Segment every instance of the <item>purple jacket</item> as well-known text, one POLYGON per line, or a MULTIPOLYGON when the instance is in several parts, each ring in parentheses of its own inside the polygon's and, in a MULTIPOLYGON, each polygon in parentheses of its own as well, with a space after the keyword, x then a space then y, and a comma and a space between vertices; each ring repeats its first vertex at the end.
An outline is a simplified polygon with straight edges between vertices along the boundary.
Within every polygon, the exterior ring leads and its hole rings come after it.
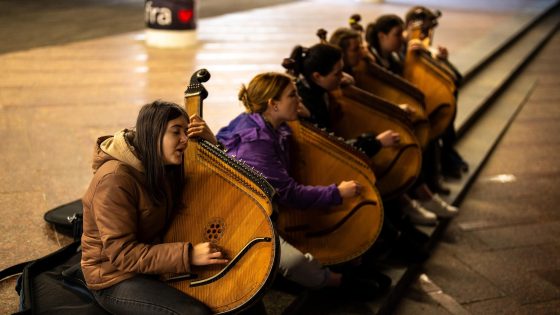
POLYGON ((339 204, 343 201, 335 184, 327 186, 308 186, 297 183, 289 174, 289 139, 291 135, 291 129, 285 123, 276 130, 267 125, 260 114, 249 114, 243 113, 230 122, 228 126, 220 129, 217 135, 218 140, 227 148, 227 153, 243 161, 263 174, 269 182, 277 191, 277 200, 280 205, 293 207, 302 209, 334 206, 339 204))

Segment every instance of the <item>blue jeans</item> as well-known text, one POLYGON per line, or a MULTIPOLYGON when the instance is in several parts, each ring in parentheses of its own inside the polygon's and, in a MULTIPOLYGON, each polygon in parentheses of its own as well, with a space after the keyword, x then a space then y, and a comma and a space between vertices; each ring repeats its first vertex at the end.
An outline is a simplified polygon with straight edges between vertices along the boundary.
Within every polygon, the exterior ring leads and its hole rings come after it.
POLYGON ((138 315, 147 314, 161 314, 176 315, 183 314, 196 315, 211 314, 211 310, 201 302, 168 285, 156 278, 145 275, 139 275, 123 281, 108 288, 100 290, 91 290, 98 304, 111 314, 133 314, 138 315))

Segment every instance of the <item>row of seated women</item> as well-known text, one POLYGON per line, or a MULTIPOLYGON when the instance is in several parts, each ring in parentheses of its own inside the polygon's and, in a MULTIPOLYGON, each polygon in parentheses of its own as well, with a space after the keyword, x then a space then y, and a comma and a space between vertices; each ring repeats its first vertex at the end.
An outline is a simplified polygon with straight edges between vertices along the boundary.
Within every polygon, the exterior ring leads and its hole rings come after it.
MULTIPOLYGON (((448 60, 448 50, 440 45, 435 51, 430 47, 437 24, 437 19, 441 13, 435 13, 423 7, 414 7, 407 13, 405 22, 396 15, 384 15, 380 17, 373 23, 368 24, 365 34, 366 43, 365 52, 366 58, 400 77, 413 80, 415 84, 419 83, 412 73, 416 67, 405 58, 415 52, 420 53, 427 50, 432 55, 430 59, 439 64, 440 68, 446 68, 442 76, 448 76, 452 79, 453 97, 457 97, 457 86, 460 85, 461 77, 460 73, 448 60)), ((455 134, 453 123, 455 116, 453 112, 450 122, 443 125, 444 131, 439 133, 439 141, 437 145, 441 147, 440 158, 441 173, 447 177, 454 178, 461 178, 461 173, 468 170, 467 164, 453 148, 455 140, 455 134)), ((356 30, 364 29, 359 25, 359 15, 356 19, 351 19, 351 27, 356 30)), ((437 190, 441 190, 435 178, 432 183, 437 190)), ((428 98, 430 93, 425 92, 428 98)), ((432 69, 436 71, 440 69, 432 69)))
MULTIPOLYGON (((363 194, 369 184, 352 177, 326 185, 307 185, 296 180, 293 175, 295 162, 290 149, 293 134, 292 123, 302 119, 335 133, 336 104, 331 94, 345 85, 355 83, 354 70, 366 57, 399 75, 404 64, 390 56, 403 46, 401 38, 403 24, 397 17, 382 17, 367 30, 368 50, 364 52, 360 33, 349 29, 334 31, 329 43, 320 43, 307 49, 297 46, 284 64, 289 73, 263 73, 257 75, 239 91, 239 98, 247 110, 214 135, 200 116, 187 112, 179 105, 158 100, 141 108, 134 130, 123 130, 112 136, 99 138, 94 150, 94 177, 83 199, 84 208, 83 251, 81 265, 87 285, 102 308, 111 314, 207 314, 216 310, 161 280, 157 275, 168 274, 188 275, 201 265, 210 268, 227 264, 236 259, 212 237, 219 237, 224 224, 216 220, 208 230, 210 241, 162 241, 163 236, 173 223, 178 212, 186 206, 185 194, 193 180, 185 169, 191 161, 184 158, 191 139, 204 139, 205 143, 223 147, 226 153, 259 171, 275 190, 274 204, 278 206, 276 212, 286 208, 309 209, 329 209, 363 194), (381 27, 385 20, 391 20, 388 27, 381 27)), ((375 263, 390 251, 401 255, 397 258, 420 261, 426 258, 425 243, 428 237, 415 229, 412 223, 434 225, 438 217, 452 217, 459 210, 444 201, 427 186, 429 167, 437 168, 433 150, 438 147, 439 138, 432 138, 424 151, 425 166, 417 180, 400 193, 382 197, 386 215, 378 241, 368 250, 337 266, 326 267, 314 255, 295 246, 280 233, 278 270, 281 276, 305 288, 318 289, 327 287, 341 288, 341 294, 368 301, 389 288, 392 279, 376 270, 375 263)), ((355 138, 345 137, 344 142, 358 148, 366 160, 400 144, 402 135, 390 128, 377 134, 361 133, 355 138)), ((265 312, 260 303, 247 312, 265 312)), ((410 114, 412 110, 404 104, 401 110, 410 114)), ((353 247, 350 242, 344 247, 353 247)))
MULTIPOLYGON (((355 75, 355 69, 360 67, 360 63, 373 62, 398 75, 403 73, 403 63, 399 55, 403 47, 403 28, 404 24, 398 16, 394 15, 381 16, 375 23, 368 25, 366 36, 367 44, 364 50, 360 32, 347 28, 341 28, 336 30, 330 38, 330 44, 340 48, 343 54, 344 66, 344 72, 351 75, 355 75)), ((441 136, 429 140, 423 151, 422 167, 418 179, 408 192, 403 194, 399 200, 404 212, 410 216, 414 223, 431 225, 436 222, 437 216, 448 217, 454 216, 458 209, 448 204, 437 194, 432 192, 432 188, 438 192, 449 193, 440 185, 439 176, 441 151, 438 148, 441 136)), ((415 109, 409 107, 405 104, 398 104, 411 115, 415 109)), ((383 139, 384 132, 376 136, 378 141, 383 139)), ((446 129, 446 133, 453 130, 452 123, 446 129)), ((321 49, 318 45, 310 49, 321 49)), ((310 90, 316 89, 312 84, 310 90)), ((366 148, 366 152, 372 151, 366 148)), ((409 26, 413 22, 408 22, 409 26)))

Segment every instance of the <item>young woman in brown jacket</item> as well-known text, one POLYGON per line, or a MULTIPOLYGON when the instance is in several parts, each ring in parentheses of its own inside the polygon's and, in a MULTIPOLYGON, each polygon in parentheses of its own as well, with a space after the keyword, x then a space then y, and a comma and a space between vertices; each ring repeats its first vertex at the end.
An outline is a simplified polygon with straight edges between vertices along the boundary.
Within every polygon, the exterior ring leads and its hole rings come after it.
POLYGON ((182 163, 188 137, 201 137, 215 144, 217 140, 204 121, 194 114, 190 119, 184 110, 176 104, 159 101, 141 107, 134 131, 125 129, 112 136, 99 138, 95 148, 93 164, 94 176, 88 189, 83 198, 84 217, 81 264, 85 279, 97 302, 108 312, 115 314, 209 314, 210 310, 204 304, 159 280, 158 275, 166 273, 188 274, 192 265, 227 264, 219 248, 209 243, 192 244, 188 243, 162 243, 162 235, 174 210, 179 207, 184 184, 182 163))

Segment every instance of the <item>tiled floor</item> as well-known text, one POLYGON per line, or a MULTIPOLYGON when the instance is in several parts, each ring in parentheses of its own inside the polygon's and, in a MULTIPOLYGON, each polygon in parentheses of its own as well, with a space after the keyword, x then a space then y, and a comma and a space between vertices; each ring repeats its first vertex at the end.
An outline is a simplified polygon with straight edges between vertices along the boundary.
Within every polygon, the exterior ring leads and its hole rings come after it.
MULTIPOLYGON (((106 27, 110 20, 69 20, 39 18, 41 12, 32 13, 34 3, 27 1, 30 9, 24 16, 28 25, 19 29, 22 14, 4 14, 0 20, 0 46, 25 39, 39 44, 16 50, 5 50, 0 56, 0 221, 0 269, 18 262, 42 256, 58 248, 70 240, 55 233, 44 222, 42 216, 45 211, 61 204, 81 197, 91 177, 90 165, 92 148, 96 137, 133 125, 138 108, 145 103, 158 98, 181 103, 183 91, 192 72, 202 67, 208 68, 213 77, 206 85, 210 95, 205 104, 205 118, 215 131, 242 110, 236 99, 237 88, 261 71, 281 71, 280 62, 296 44, 310 45, 316 43, 315 31, 322 27, 332 32, 336 27, 345 26, 350 15, 359 11, 367 22, 381 14, 388 13, 404 14, 411 2, 376 4, 362 2, 324 1, 301 1, 248 11, 201 19, 198 31, 199 42, 193 47, 182 49, 158 49, 145 46, 143 30, 137 30, 137 20, 127 21, 116 35, 108 35, 110 28, 83 40, 66 41, 56 37, 66 32, 79 33, 81 29, 106 27), (52 44, 32 36, 33 26, 52 37, 52 44), (136 25, 129 32, 127 23, 136 25)), ((468 67, 470 60, 463 59, 473 50, 480 50, 480 41, 488 40, 487 35, 508 36, 504 26, 536 14, 538 8, 553 1, 519 1, 512 1, 507 11, 492 9, 492 4, 477 2, 475 9, 453 5, 445 9, 436 38, 436 43, 444 43, 452 53, 451 59, 468 67)), ((13 290, 14 281, 7 281, 0 286, 0 313, 14 312, 17 307, 17 296, 13 290)), ((546 91, 535 91, 535 97, 547 98, 558 82, 553 72, 542 78, 546 91)), ((12 12, 17 2, 2 0, 0 12, 12 12)), ((52 6, 48 14, 62 14, 73 8, 52 6)))

